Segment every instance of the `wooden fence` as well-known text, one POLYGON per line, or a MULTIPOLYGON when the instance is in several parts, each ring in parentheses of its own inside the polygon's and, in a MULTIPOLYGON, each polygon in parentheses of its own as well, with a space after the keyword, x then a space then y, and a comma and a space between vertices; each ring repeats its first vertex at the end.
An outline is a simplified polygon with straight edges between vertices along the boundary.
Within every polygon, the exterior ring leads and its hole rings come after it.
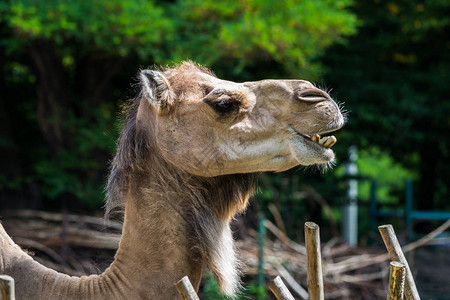
POLYGON ((5 275, 0 275, 0 300, 14 300, 15 298, 14 280, 12 277, 5 275))
MULTIPOLYGON (((420 300, 420 298, 407 262, 399 244, 392 225, 381 225, 379 230, 391 258, 390 267, 389 282, 387 294, 387 300, 402 300, 404 296, 408 300, 420 300)), ((324 290, 322 272, 320 239, 319 226, 312 222, 305 222, 305 244, 307 252, 307 295, 303 298, 313 300, 324 300, 324 290)), ((279 276, 278 276, 270 283, 269 288, 278 300, 293 300, 295 299, 290 292, 279 276)), ((190 300, 199 299, 187 276, 177 283, 177 288, 180 294, 182 300, 190 300)))
MULTIPOLYGON (((387 295, 387 300, 400 300, 404 297, 408 300, 416 300, 420 299, 413 277, 405 257, 399 244, 392 225, 383 225, 378 227, 392 262, 390 264, 390 271, 387 295)), ((313 300, 324 300, 324 292, 320 241, 319 226, 312 222, 305 222, 305 240, 307 256, 307 292, 304 291, 302 298, 313 300)), ((198 300, 199 298, 188 277, 184 276, 176 285, 177 290, 183 300, 198 300)), ((270 283, 269 288, 278 300, 290 300, 295 299, 292 295, 279 276, 278 276, 270 283)), ((14 300, 14 280, 10 276, 0 275, 0 300, 14 300)))

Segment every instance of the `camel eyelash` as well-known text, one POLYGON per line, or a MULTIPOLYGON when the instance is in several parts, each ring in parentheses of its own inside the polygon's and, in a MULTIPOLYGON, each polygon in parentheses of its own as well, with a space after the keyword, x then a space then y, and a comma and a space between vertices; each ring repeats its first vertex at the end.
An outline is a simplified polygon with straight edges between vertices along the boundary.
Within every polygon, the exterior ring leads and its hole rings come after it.
POLYGON ((222 117, 226 117, 231 114, 236 112, 239 111, 240 103, 240 102, 235 99, 225 95, 226 96, 221 96, 215 99, 205 99, 204 102, 210 106, 218 115, 222 117))

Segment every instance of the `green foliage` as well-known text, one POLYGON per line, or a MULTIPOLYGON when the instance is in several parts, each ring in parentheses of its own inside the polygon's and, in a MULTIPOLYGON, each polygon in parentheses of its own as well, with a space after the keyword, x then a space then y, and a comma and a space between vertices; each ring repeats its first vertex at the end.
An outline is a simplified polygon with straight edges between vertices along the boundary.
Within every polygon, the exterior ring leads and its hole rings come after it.
POLYGON ((3 191, 25 190, 36 184, 48 202, 57 203, 68 194, 91 206, 98 206, 102 198, 101 193, 107 167, 117 134, 113 126, 119 100, 127 99, 127 86, 138 68, 153 64, 164 64, 190 59, 211 67, 221 76, 237 80, 254 80, 258 77, 302 77, 317 78, 322 71, 319 59, 328 46, 343 41, 343 37, 355 33, 356 16, 347 10, 353 2, 349 0, 332 1, 322 0, 268 2, 264 1, 188 1, 100 0, 96 1, 12 0, 0 3, 0 53, 7 58, 1 62, 0 92, 11 100, 2 112, 1 125, 10 129, 9 133, 0 137, 0 145, 4 151, 11 149, 28 149, 9 153, 2 157, 8 167, 0 175, 0 186, 3 191))
MULTIPOLYGON (((359 151, 358 156, 358 167, 360 173, 378 182, 377 198, 380 203, 389 203, 398 204, 403 203, 404 197, 405 181, 417 178, 417 174, 412 171, 407 169, 399 163, 395 161, 391 156, 381 151, 378 148, 374 147, 359 151)), ((370 194, 370 181, 366 181, 359 184, 359 194, 361 199, 368 199, 370 194)))
POLYGON ((175 20, 175 31, 174 40, 170 41, 175 47, 172 52, 177 60, 192 58, 207 65, 220 65, 221 61, 225 60, 229 69, 232 64, 231 70, 236 77, 247 68, 264 68, 256 66, 261 62, 268 61, 281 66, 282 70, 273 76, 305 76, 317 78, 322 71, 321 66, 317 59, 323 54, 324 49, 336 42, 342 42, 342 37, 355 33, 356 19, 354 15, 345 10, 353 2, 345 1, 280 1, 274 2, 260 1, 241 1, 235 0, 226 2, 195 0, 193 1, 181 1, 170 11, 180 18, 175 20))
POLYGON ((135 52, 143 58, 148 58, 155 54, 164 34, 170 30, 170 21, 164 16, 162 7, 157 7, 153 1, 100 0, 96 1, 83 0, 79 1, 39 0, 12 0, 10 5, 0 7, 0 12, 8 26, 15 30, 15 35, 12 40, 22 42, 10 44, 15 47, 9 51, 14 50, 38 39, 45 39, 51 41, 58 50, 68 55, 83 52, 101 51, 111 56, 125 56, 135 52))
MULTIPOLYGON (((450 45, 447 41, 450 30, 450 3, 446 1, 378 1, 359 1, 355 6, 355 10, 362 23, 359 34, 349 39, 348 47, 339 46, 329 49, 325 57, 324 62, 328 69, 327 82, 338 92, 339 98, 351 112, 345 135, 341 142, 357 144, 358 148, 368 150, 374 147, 389 155, 398 163, 417 174, 416 191, 416 198, 421 209, 448 209, 450 178, 448 172, 450 141, 448 134, 450 127, 449 117, 450 105, 448 98, 450 87, 446 82, 450 82, 450 45)), ((388 176, 399 171, 377 167, 388 176)))
POLYGON ((103 183, 107 177, 100 175, 107 164, 107 158, 114 149, 117 133, 114 126, 115 116, 113 112, 116 108, 111 105, 103 104, 91 112, 94 123, 86 115, 82 118, 77 118, 72 115, 64 121, 63 126, 67 127, 67 132, 73 136, 74 147, 69 150, 65 150, 52 157, 45 149, 37 158, 34 167, 36 181, 39 182, 44 194, 51 199, 57 199, 67 193, 71 194, 77 198, 82 200, 92 208, 101 206, 103 202, 103 183))
MULTIPOLYGON (((363 201, 368 201, 370 194, 370 188, 371 180, 376 180, 378 184, 377 194, 378 202, 383 203, 394 204, 399 205, 403 203, 405 184, 406 180, 413 180, 417 178, 417 174, 413 171, 407 169, 401 164, 394 160, 390 155, 376 147, 372 147, 365 149, 358 150, 358 159, 357 163, 358 167, 358 173, 369 179, 367 180, 361 180, 358 185, 358 198, 363 201)), ((335 174, 343 177, 345 174, 345 166, 343 165, 336 169, 335 174)))
POLYGON ((349 0, 331 1, 324 0, 312 1, 281 1, 272 3, 265 1, 236 1, 219 2, 210 0, 178 1, 173 4, 157 4, 152 1, 103 0, 95 1, 72 1, 12 0, 10 5, 0 6, 0 14, 9 27, 14 29, 15 35, 7 44, 11 51, 17 50, 37 39, 50 40, 65 56, 67 61, 83 52, 99 51, 108 55, 125 57, 131 53, 136 53, 143 59, 153 58, 157 63, 163 63, 191 59, 207 65, 213 65, 224 59, 235 63, 234 72, 239 74, 244 68, 262 61, 273 61, 282 66, 286 75, 304 75, 316 77, 322 72, 321 65, 317 60, 323 53, 324 49, 336 42, 342 42, 342 37, 355 33, 356 17, 345 9, 353 3, 349 0))
POLYGON ((221 300, 226 300, 231 298, 227 297, 220 293, 219 288, 217 282, 214 278, 213 276, 209 275, 204 277, 204 279, 203 279, 205 283, 201 291, 204 299, 221 300))
POLYGON ((235 299, 233 300, 255 299, 263 299, 267 297, 267 292, 264 287, 260 287, 252 283, 248 284, 236 297, 232 298, 223 295, 220 291, 216 279, 211 275, 205 275, 203 279, 204 285, 201 290, 200 299, 217 300, 228 300, 235 299))

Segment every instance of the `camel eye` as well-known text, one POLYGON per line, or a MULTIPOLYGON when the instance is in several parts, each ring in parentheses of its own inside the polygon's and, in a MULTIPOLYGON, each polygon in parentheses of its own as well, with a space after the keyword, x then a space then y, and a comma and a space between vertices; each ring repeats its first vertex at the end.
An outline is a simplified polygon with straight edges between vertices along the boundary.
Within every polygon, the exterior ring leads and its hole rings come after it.
POLYGON ((239 102, 232 98, 226 95, 223 95, 215 99, 205 99, 204 102, 210 106, 216 113, 222 117, 226 117, 230 114, 239 110, 239 102))
POLYGON ((229 99, 225 99, 217 101, 214 103, 213 108, 220 114, 225 114, 234 110, 235 104, 235 103, 232 99, 228 98, 229 99))

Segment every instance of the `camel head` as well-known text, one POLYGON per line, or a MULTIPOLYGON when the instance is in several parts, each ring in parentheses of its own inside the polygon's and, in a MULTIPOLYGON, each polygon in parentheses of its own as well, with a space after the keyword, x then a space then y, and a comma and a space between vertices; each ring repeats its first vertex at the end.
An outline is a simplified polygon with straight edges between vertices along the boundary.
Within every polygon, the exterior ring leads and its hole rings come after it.
POLYGON ((210 71, 191 63, 184 63, 176 68, 163 71, 145 70, 140 72, 142 95, 137 115, 137 124, 147 128, 153 127, 154 142, 165 160, 191 174, 207 177, 230 174, 266 171, 283 171, 299 165, 327 164, 335 158, 331 147, 337 142, 334 136, 322 137, 318 136, 332 132, 342 127, 344 123, 344 118, 338 106, 326 92, 303 80, 267 80, 238 83, 219 79, 210 71))
MULTIPOLYGON (((141 92, 130 105, 112 165, 107 188, 106 216, 125 210, 125 232, 135 232, 130 224, 140 224, 149 234, 132 241, 133 234, 125 234, 128 244, 143 243, 143 238, 149 238, 147 246, 164 244, 155 240, 156 231, 171 227, 170 232, 181 232, 176 236, 187 236, 189 241, 178 249, 194 249, 192 256, 186 259, 186 263, 199 260, 213 273, 222 291, 231 296, 239 289, 238 261, 235 255, 229 222, 237 213, 245 210, 250 196, 254 191, 259 173, 265 171, 283 171, 299 165, 325 165, 334 159, 334 153, 330 148, 337 140, 333 137, 322 137, 318 136, 337 130, 344 125, 344 118, 338 106, 329 95, 309 82, 301 80, 268 80, 239 83, 219 79, 211 71, 189 62, 174 67, 162 70, 142 70, 139 75, 141 92)), ((198 273, 191 276, 198 287, 200 277, 198 273)), ((191 266, 184 269, 194 271, 191 266)))

